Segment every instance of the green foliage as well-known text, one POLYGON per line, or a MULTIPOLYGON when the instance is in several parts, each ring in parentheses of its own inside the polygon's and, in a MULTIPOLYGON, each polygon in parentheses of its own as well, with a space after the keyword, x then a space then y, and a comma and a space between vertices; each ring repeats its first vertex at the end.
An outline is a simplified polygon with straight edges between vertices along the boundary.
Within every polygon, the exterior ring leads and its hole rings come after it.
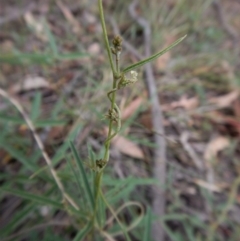
MULTIPOLYGON (((21 228, 26 234, 30 226, 34 229, 30 216, 32 215, 35 222, 40 224, 44 219, 37 210, 47 206, 51 208, 49 212, 61 211, 69 215, 74 225, 70 225, 76 234, 72 241, 91 240, 102 240, 111 237, 124 236, 127 241, 131 241, 129 233, 136 237, 143 238, 144 241, 151 240, 151 224, 154 219, 149 207, 145 213, 142 205, 134 201, 130 201, 132 192, 140 185, 158 185, 157 181, 150 178, 141 179, 134 177, 128 177, 124 179, 116 179, 107 171, 110 153, 110 145, 113 138, 121 129, 121 112, 116 102, 117 91, 137 82, 137 73, 133 70, 161 56, 182 41, 186 36, 182 37, 166 48, 150 57, 129 66, 121 71, 119 64, 119 59, 122 46, 120 37, 114 37, 113 48, 109 45, 101 0, 98 0, 105 43, 113 76, 112 88, 106 95, 110 102, 111 107, 107 115, 109 127, 109 131, 100 154, 96 154, 89 146, 88 157, 90 161, 86 162, 79 154, 74 142, 78 133, 84 127, 82 123, 76 125, 64 140, 55 148, 55 152, 51 158, 51 167, 54 168, 64 162, 64 168, 59 167, 56 174, 62 184, 64 184, 62 189, 56 184, 54 175, 50 174, 48 165, 40 165, 42 150, 28 154, 34 145, 25 138, 24 142, 18 133, 14 134, 16 125, 26 125, 25 121, 14 112, 10 114, 4 111, 0 112, 0 124, 3 130, 0 134, 0 146, 13 158, 21 163, 21 167, 17 176, 12 177, 0 176, 6 183, 0 189, 1 201, 6 194, 20 197, 23 208, 19 209, 1 231, 2 238, 7 238, 21 228), (125 209, 129 212, 132 220, 127 224, 123 214, 125 209), (78 208, 74 207, 65 196, 69 193, 78 208), (39 184, 46 186, 46 190, 39 192, 39 184), (130 78, 124 75, 128 72, 132 74, 130 78), (114 55, 116 62, 112 61, 114 55), (14 135, 14 141, 10 138, 14 135)), ((78 59, 87 55, 82 53, 59 53, 57 42, 46 21, 44 21, 44 30, 48 39, 50 51, 46 49, 41 53, 23 53, 17 50, 0 56, 0 62, 12 64, 53 64, 58 61, 78 59)), ((64 103, 61 97, 52 110, 51 116, 47 118, 42 118, 41 106, 43 97, 40 92, 36 92, 32 102, 29 118, 36 128, 43 128, 56 127, 67 124, 67 120, 63 119, 61 113, 64 103)), ((42 240, 64 240, 60 235, 55 235, 50 229, 44 233, 42 240)), ((123 124, 123 129, 129 127, 135 120, 136 114, 123 124)), ((27 235, 30 241, 36 239, 37 233, 29 231, 27 235)), ((144 140, 137 141, 145 146, 154 146, 151 142, 144 140)), ((186 226, 187 237, 192 238, 194 233, 186 226)), ((93 89, 88 87, 89 91, 95 90, 100 86, 96 85, 93 89)), ((177 234, 172 234, 174 239, 179 238, 177 234)))
POLYGON ((57 61, 66 61, 79 59, 90 55, 83 53, 76 53, 78 52, 70 53, 59 53, 56 40, 47 23, 44 18, 43 23, 44 27, 44 31, 48 39, 48 42, 50 46, 51 52, 47 51, 42 53, 37 52, 35 53, 23 53, 20 51, 15 49, 12 53, 4 54, 0 54, 0 63, 4 63, 13 64, 17 65, 22 64, 30 65, 35 64, 40 64, 51 65, 55 63, 57 61))

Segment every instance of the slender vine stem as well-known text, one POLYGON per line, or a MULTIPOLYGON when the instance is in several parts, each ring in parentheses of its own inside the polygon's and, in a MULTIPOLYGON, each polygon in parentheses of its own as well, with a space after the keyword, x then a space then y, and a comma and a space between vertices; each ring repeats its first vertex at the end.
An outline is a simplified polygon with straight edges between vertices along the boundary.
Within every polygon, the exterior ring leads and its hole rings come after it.
POLYGON ((95 195, 95 201, 93 217, 92 222, 92 226, 94 229, 97 212, 98 206, 98 201, 101 191, 101 182, 104 168, 109 160, 109 154, 110 144, 113 137, 119 132, 121 125, 120 115, 120 111, 116 103, 116 98, 117 84, 119 79, 120 74, 119 59, 120 52, 116 52, 116 60, 115 67, 112 56, 112 52, 109 43, 107 33, 104 17, 104 14, 102 4, 102 0, 98 0, 100 15, 101 22, 105 44, 107 51, 110 64, 112 72, 113 78, 112 90, 108 93, 108 97, 111 103, 110 113, 116 113, 117 115, 117 127, 116 131, 112 134, 113 130, 114 120, 113 118, 109 118, 108 134, 105 143, 105 151, 103 159, 105 163, 104 167, 99 169, 96 174, 95 181, 96 190, 95 195))
POLYGON ((101 25, 102 25, 103 35, 105 43, 106 48, 108 53, 108 56, 111 67, 113 74, 113 76, 116 76, 116 71, 114 67, 111 51, 107 35, 107 32, 105 22, 103 8, 102 4, 102 0, 98 0, 98 4, 100 13, 101 25))

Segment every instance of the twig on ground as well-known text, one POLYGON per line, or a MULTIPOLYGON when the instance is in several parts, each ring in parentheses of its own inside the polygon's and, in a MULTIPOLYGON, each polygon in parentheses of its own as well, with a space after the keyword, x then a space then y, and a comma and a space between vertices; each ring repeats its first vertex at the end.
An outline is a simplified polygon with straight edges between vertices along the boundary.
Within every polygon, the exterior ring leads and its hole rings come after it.
MULTIPOLYGON (((159 217, 163 217, 165 210, 165 192, 164 187, 166 176, 166 145, 164 135, 163 121, 163 117, 161 107, 159 101, 157 89, 155 81, 151 64, 147 63, 145 66, 146 80, 146 84, 149 92, 149 96, 151 103, 151 107, 153 127, 154 130, 159 133, 162 133, 163 136, 159 135, 155 133, 154 136, 155 143, 156 143, 158 148, 154 148, 153 173, 154 177, 161 183, 161 187, 154 186, 153 191, 154 197, 152 207, 153 213, 159 216, 159 217)), ((137 15, 136 8, 137 2, 138 1, 134 0, 129 7, 129 11, 132 18, 143 28, 144 34, 145 56, 147 57, 151 56, 151 29, 149 23, 143 18, 137 15)), ((153 239, 160 241, 164 241, 164 230, 162 226, 159 222, 153 223, 152 234, 153 239)))
POLYGON ((75 209, 79 210, 79 208, 77 204, 75 202, 66 192, 63 185, 58 176, 57 173, 53 167, 52 164, 51 160, 44 148, 44 146, 41 140, 37 134, 34 126, 32 122, 28 116, 25 112, 23 108, 15 99, 10 96, 7 92, 0 88, 0 95, 4 97, 10 101, 17 109, 23 117, 28 126, 31 131, 36 142, 46 162, 55 181, 58 187, 62 194, 63 198, 67 200, 75 209))
POLYGON ((73 15, 70 9, 64 4, 63 3, 61 0, 56 0, 56 3, 61 10, 66 19, 67 19, 72 26, 72 29, 75 34, 79 34, 80 32, 80 25, 79 23, 73 15))
POLYGON ((197 168, 201 171, 205 170, 204 169, 203 162, 198 156, 192 147, 188 142, 189 134, 187 132, 183 132, 180 137, 180 141, 183 147, 187 153, 194 163, 197 168))

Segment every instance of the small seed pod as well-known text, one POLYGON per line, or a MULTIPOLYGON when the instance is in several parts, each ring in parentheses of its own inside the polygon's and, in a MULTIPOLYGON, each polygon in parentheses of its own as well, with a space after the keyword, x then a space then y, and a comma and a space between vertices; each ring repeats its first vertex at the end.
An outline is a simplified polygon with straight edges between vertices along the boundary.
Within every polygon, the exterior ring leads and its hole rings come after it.
POLYGON ((117 122, 119 118, 117 111, 114 109, 109 109, 107 114, 105 116, 106 118, 115 122, 117 122))
POLYGON ((118 36, 115 36, 112 42, 114 47, 117 48, 117 47, 121 47, 122 45, 122 38, 121 37, 117 35, 118 36))
POLYGON ((119 36, 115 36, 112 42, 113 46, 112 53, 115 54, 120 53, 122 50, 122 38, 119 36))
POLYGON ((97 167, 102 168, 106 165, 106 160, 101 159, 97 159, 99 160, 96 160, 96 163, 97 167))

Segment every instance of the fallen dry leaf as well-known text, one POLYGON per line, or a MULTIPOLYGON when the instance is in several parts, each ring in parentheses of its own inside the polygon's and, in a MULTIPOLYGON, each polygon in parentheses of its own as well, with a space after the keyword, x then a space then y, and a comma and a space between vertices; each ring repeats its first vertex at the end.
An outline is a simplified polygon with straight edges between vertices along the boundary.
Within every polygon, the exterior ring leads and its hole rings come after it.
POLYGON ((50 141, 62 138, 65 134, 66 130, 66 127, 64 126, 56 126, 52 127, 48 134, 48 140, 52 140, 50 141))
POLYGON ((233 106, 234 113, 237 119, 240 120, 240 100, 239 99, 236 101, 234 101, 233 106))
POLYGON ((145 100, 145 98, 143 97, 139 97, 137 98, 130 103, 122 112, 122 119, 124 120, 128 118, 142 105, 145 100))
POLYGON ((88 53, 91 54, 96 55, 100 53, 101 49, 100 45, 98 44, 100 43, 95 43, 97 42, 93 43, 88 47, 88 53))
POLYGON ((138 145, 122 136, 117 135, 112 141, 112 144, 121 152, 125 154, 134 158, 140 159, 144 159, 144 155, 143 152, 138 145))
MULTIPOLYGON (((115 135, 117 136, 113 138, 112 143, 115 148, 124 154, 130 156, 134 158, 140 159, 144 159, 144 155, 143 152, 139 146, 135 143, 129 140, 122 136, 118 135, 115 135)), ((103 131, 104 135, 107 136, 108 130, 108 129, 106 126, 103 131)))
POLYGON ((165 111, 177 108, 183 108, 187 110, 190 110, 196 108, 199 104, 199 99, 197 97, 187 98, 187 97, 185 94, 184 97, 183 95, 179 101, 170 102, 172 103, 164 105, 163 104, 162 109, 165 111))
POLYGON ((199 186, 209 190, 210 191, 217 192, 221 192, 221 188, 218 186, 217 185, 206 182, 204 180, 198 179, 194 179, 193 182, 199 186))
POLYGON ((218 111, 211 111, 213 112, 209 112, 206 116, 214 123, 224 125, 228 125, 232 127, 234 131, 240 135, 240 121, 236 118, 231 116, 225 115, 221 113, 218 111))
MULTIPOLYGON (((167 52, 159 58, 156 59, 155 64, 157 70, 162 71, 166 69, 171 58, 171 52, 169 51, 167 52)), ((165 45, 164 43, 163 49, 167 47, 175 41, 176 41, 176 36, 168 35, 166 37, 165 35, 164 41, 165 45)))
POLYGON ((210 98, 209 101, 210 103, 214 104, 219 107, 222 108, 228 107, 232 105, 233 101, 234 101, 238 98, 239 94, 239 92, 240 91, 236 90, 234 91, 233 91, 225 95, 224 95, 217 97, 210 98))
POLYGON ((12 93, 16 93, 20 91, 26 91, 34 89, 45 88, 50 88, 50 84, 42 77, 36 76, 27 76, 22 83, 18 83, 13 86, 12 85, 11 91, 12 93))
POLYGON ((46 31, 45 33, 43 22, 38 19, 37 20, 31 12, 27 12, 24 16, 24 18, 26 22, 30 29, 31 28, 33 30, 37 37, 43 41, 48 41, 48 37, 46 35, 46 31))
MULTIPOLYGON (((168 52, 167 52, 159 58, 157 58, 155 65, 157 70, 160 71, 161 71, 165 70, 171 58, 171 55, 169 50, 168 52)), ((166 45, 165 47, 167 47, 166 45)))
MULTIPOLYGON (((150 130, 152 130, 153 127, 152 122, 153 122, 152 120, 152 116, 150 111, 148 111, 142 114, 141 115, 139 119, 140 124, 144 126, 146 128, 150 130)), ((170 121, 164 118, 163 121, 163 125, 166 126, 170 126, 171 123, 169 122, 170 121)))
POLYGON ((205 160, 210 160, 216 157, 218 153, 226 148, 230 145, 230 142, 228 138, 221 136, 218 137, 210 141, 207 146, 205 151, 204 156, 205 160))

